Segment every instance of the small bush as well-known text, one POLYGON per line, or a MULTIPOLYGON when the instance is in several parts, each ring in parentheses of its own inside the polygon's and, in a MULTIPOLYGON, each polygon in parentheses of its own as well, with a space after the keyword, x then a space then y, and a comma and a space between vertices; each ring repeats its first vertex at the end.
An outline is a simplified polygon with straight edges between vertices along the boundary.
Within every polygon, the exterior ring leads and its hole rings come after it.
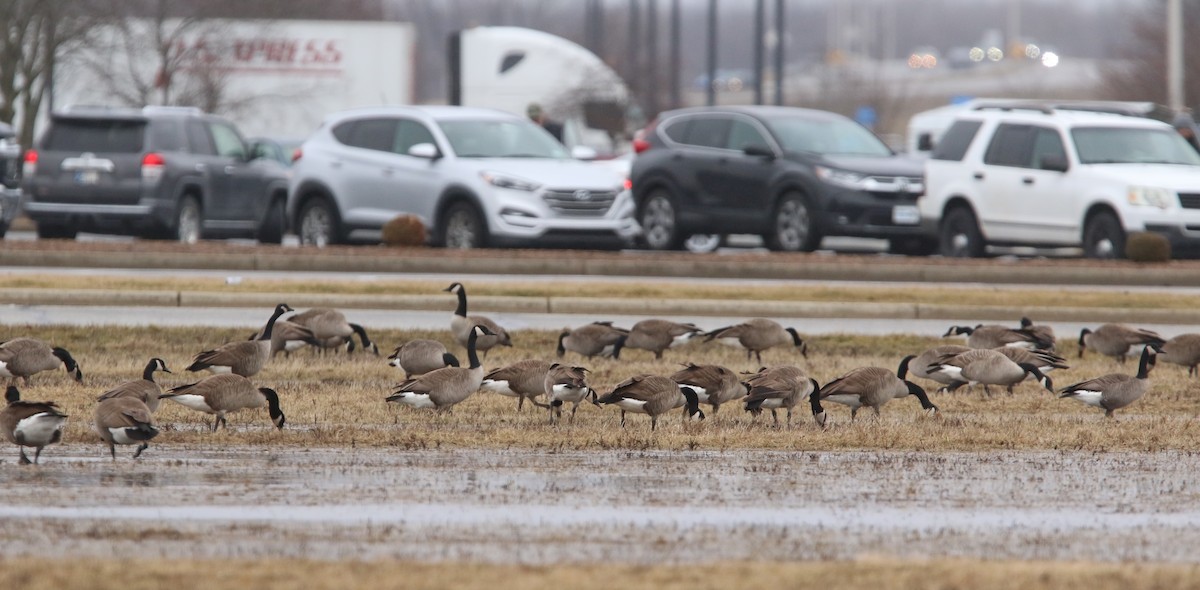
POLYGON ((1167 237, 1161 234, 1152 232, 1142 232, 1129 235, 1126 243, 1125 256, 1132 261, 1142 263, 1156 263, 1167 262, 1171 260, 1171 246, 1167 237))
POLYGON ((427 237, 427 230, 421 220, 417 216, 404 214, 396 217, 386 223, 382 229, 382 241, 384 245, 392 247, 419 247, 425 245, 427 237))

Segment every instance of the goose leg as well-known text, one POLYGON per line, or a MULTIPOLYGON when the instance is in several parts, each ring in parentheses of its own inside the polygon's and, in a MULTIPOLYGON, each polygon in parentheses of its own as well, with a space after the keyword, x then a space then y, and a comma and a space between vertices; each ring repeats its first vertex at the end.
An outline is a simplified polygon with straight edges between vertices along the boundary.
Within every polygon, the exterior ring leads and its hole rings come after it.
POLYGON ((116 459, 115 454, 115 446, 114 444, 110 442, 109 444, 110 454, 113 461, 117 460, 116 459))
MULTIPOLYGON (((574 422, 576 412, 579 406, 579 402, 575 402, 572 408, 572 411, 570 415, 569 422, 571 424, 575 423, 574 422)), ((561 418, 561 407, 558 410, 559 417, 561 418)))
POLYGON ((876 418, 879 419, 881 418, 880 408, 877 406, 872 406, 873 411, 876 418))
POLYGON ((773 424, 777 427, 779 423, 776 410, 775 409, 771 409, 771 411, 773 419, 773 424))
POLYGON ((855 420, 857 412, 859 408, 856 407, 851 409, 851 419, 852 423, 855 420))
POLYGON ((133 456, 133 459, 138 459, 144 450, 148 448, 149 444, 144 442, 137 447, 136 451, 133 456))
POLYGON ((626 420, 626 413, 623 409, 621 412, 621 421, 620 425, 623 430, 625 428, 626 420))
POLYGON ((656 415, 652 416, 651 415, 652 425, 652 431, 653 433, 656 429, 657 421, 657 416, 656 415))
POLYGON ((39 463, 40 455, 41 451, 42 453, 43 447, 38 446, 40 447, 36 447, 35 454, 35 456, 33 462, 35 465, 39 463))
POLYGON ((27 456, 24 451, 23 447, 19 447, 20 457, 19 464, 24 465, 28 465, 32 463, 27 456))
POLYGON ((523 409, 524 396, 519 396, 518 399, 518 412, 520 413, 523 409))
POLYGON ((788 427, 790 427, 792 418, 792 409, 790 406, 787 410, 786 421, 788 427))

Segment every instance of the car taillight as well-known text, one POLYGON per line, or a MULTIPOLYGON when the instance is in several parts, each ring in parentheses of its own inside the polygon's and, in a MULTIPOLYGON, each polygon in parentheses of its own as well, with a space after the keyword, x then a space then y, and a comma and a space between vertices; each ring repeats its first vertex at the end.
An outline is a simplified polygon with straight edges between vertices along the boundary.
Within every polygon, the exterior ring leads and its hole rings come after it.
POLYGON ((651 148, 650 142, 644 139, 635 139, 632 143, 633 150, 637 155, 651 148))
POLYGON ((33 177, 36 173, 38 158, 38 151, 31 149, 25 152, 23 163, 22 172, 24 177, 29 178, 33 177))
POLYGON ((165 164, 165 160, 161 154, 152 152, 144 155, 141 164, 141 174, 143 182, 156 182, 162 177, 165 164))
POLYGON ((291 160, 293 163, 297 161, 302 158, 303 154, 302 150, 299 146, 293 150, 291 160))
POLYGON ((629 190, 631 190, 633 185, 632 181, 630 178, 626 178, 624 182, 624 189, 629 190))
POLYGON ((636 131, 631 142, 632 147, 635 154, 639 154, 651 148, 652 144, 646 139, 656 128, 658 121, 655 119, 643 128, 636 131))

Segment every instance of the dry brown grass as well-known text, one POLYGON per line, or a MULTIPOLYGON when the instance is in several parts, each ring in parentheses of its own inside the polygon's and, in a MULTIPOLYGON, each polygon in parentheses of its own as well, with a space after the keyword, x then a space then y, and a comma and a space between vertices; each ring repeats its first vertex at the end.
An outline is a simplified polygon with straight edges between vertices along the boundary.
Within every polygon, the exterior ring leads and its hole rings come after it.
MULTIPOLYGON (((471 295, 493 296, 556 297, 598 296, 620 299, 709 299, 722 300, 915 303, 993 306, 1010 306, 1016 300, 1026 307, 1044 306, 1157 308, 1166 309, 1194 309, 1200 306, 1200 295, 1174 294, 1169 298, 1152 292, 1089 290, 1071 291, 1069 300, 1064 301, 1062 290, 1039 287, 979 287, 855 285, 809 286, 798 288, 794 285, 757 283, 752 290, 735 284, 693 282, 682 288, 677 284, 641 280, 632 282, 614 280, 585 282, 547 281, 473 281, 468 285, 471 295)), ((15 274, 5 277, 4 286, 10 288, 81 290, 102 290, 373 295, 430 295, 447 297, 447 311, 453 308, 454 298, 442 291, 448 283, 442 281, 394 279, 377 277, 371 280, 327 281, 245 278, 239 284, 228 285, 223 277, 193 277, 59 276, 15 274)))
MULTIPOLYGON (((230 415, 229 430, 212 435, 204 431, 207 417, 166 401, 156 417, 165 431, 155 445, 228 443, 334 447, 602 449, 896 449, 962 451, 1005 449, 1200 450, 1200 380, 1187 378, 1185 369, 1163 363, 1153 373, 1154 389, 1146 398, 1109 421, 1093 408, 1054 396, 1026 381, 1012 397, 1002 392, 987 399, 979 393, 932 396, 943 411, 943 419, 924 418, 914 398, 891 402, 878 421, 866 413, 852 424, 844 407, 828 404, 834 426, 825 432, 815 427, 806 407, 798 407, 791 428, 771 428, 769 416, 755 423, 733 402, 698 426, 685 428, 676 413, 664 418, 657 433, 651 433, 646 416, 631 415, 626 430, 619 429, 618 410, 583 405, 575 425, 549 426, 543 410, 515 412, 516 400, 479 393, 445 415, 399 407, 382 401, 402 376, 381 357, 332 355, 318 356, 305 351, 275 359, 255 381, 278 390, 289 422, 283 432, 270 428, 265 409, 230 415)), ((40 374, 22 394, 28 400, 57 400, 71 416, 63 445, 96 445, 96 453, 105 452, 89 426, 95 397, 118 382, 138 377, 149 357, 160 356, 177 372, 163 377, 166 386, 192 382, 203 375, 181 372, 194 352, 249 335, 245 330, 185 328, 44 327, 19 329, 11 326, 0 337, 32 336, 69 349, 80 362, 86 380, 82 386, 70 381, 62 370, 40 374)), ((894 368, 904 354, 916 353, 943 340, 914 336, 834 336, 811 338, 811 358, 806 361, 790 350, 776 349, 765 353, 765 363, 798 363, 823 383, 854 367, 872 365, 894 368)), ((744 372, 758 367, 741 352, 714 344, 695 343, 669 352, 661 362, 645 351, 628 350, 621 360, 566 358, 592 368, 592 383, 600 392, 637 373, 671 374, 682 362, 719 363, 744 372)), ((484 363, 490 368, 531 357, 553 358, 554 332, 523 331, 516 334, 517 348, 496 349, 484 363)), ((1059 386, 1113 371, 1135 371, 1133 362, 1121 367, 1109 359, 1089 354, 1085 360, 1070 359, 1074 368, 1051 374, 1059 386)), ((449 342, 447 333, 382 331, 374 336, 381 346, 394 346, 405 338, 430 337, 449 342)))
POLYGON ((789 588, 898 589, 982 589, 1129 590, 1196 587, 1200 569, 1195 565, 1021 562, 958 560, 907 562, 873 559, 844 562, 766 563, 723 563, 695 566, 636 567, 619 565, 501 566, 461 564, 423 564, 400 562, 330 562, 287 560, 226 561, 178 560, 78 560, 0 559, 0 587, 27 590, 54 590, 80 588, 95 590, 151 590, 193 588, 333 589, 358 588, 453 588, 467 590, 537 589, 603 589, 738 588, 746 590, 789 588))

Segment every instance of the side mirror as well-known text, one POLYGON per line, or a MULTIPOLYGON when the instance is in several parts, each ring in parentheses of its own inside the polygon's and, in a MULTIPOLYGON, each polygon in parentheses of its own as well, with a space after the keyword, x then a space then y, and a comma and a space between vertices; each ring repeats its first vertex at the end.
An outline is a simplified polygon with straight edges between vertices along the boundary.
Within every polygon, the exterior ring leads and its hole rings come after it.
POLYGON ((931 133, 922 133, 918 136, 916 148, 918 152, 931 152, 935 148, 931 133))
POLYGON ((775 152, 765 145, 759 144, 748 144, 743 147, 743 153, 749 156, 763 157, 772 160, 776 157, 775 152))
POLYGON ((590 147, 581 145, 577 145, 571 149, 571 156, 576 159, 586 161, 596 160, 598 154, 596 150, 590 147))
POLYGON ((1041 169, 1059 172, 1065 172, 1069 170, 1069 163, 1067 159, 1064 155, 1055 155, 1045 155, 1040 158, 1039 162, 1039 166, 1041 169))
POLYGON ((431 143, 419 143, 410 147, 407 153, 409 156, 431 160, 441 159, 442 155, 436 146, 431 143))

